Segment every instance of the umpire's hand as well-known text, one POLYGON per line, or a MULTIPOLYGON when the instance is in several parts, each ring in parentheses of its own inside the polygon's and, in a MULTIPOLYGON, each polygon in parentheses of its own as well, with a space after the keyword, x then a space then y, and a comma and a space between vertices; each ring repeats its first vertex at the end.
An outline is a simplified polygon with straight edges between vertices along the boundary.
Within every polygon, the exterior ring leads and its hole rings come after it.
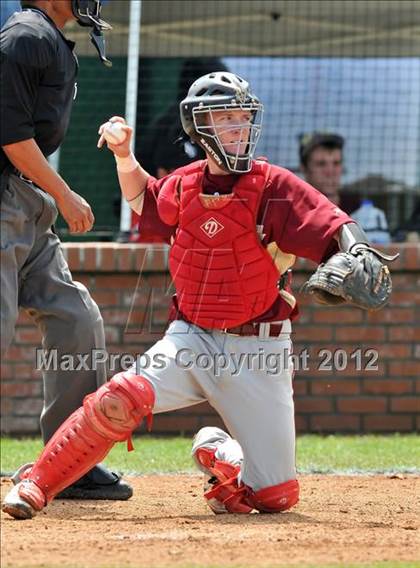
POLYGON ((84 233, 92 229, 95 220, 90 206, 85 199, 73 191, 70 190, 61 197, 56 200, 59 210, 69 227, 71 233, 84 233))

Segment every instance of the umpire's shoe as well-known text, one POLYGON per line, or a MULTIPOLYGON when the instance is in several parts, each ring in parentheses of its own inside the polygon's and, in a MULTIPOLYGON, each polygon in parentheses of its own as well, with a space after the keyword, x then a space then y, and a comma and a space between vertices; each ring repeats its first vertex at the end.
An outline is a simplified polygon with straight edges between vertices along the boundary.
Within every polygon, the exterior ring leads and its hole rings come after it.
MULTIPOLYGON (((57 495, 56 499, 102 500, 127 500, 133 496, 133 488, 115 473, 110 471, 102 464, 98 464, 80 479, 57 495)), ((17 471, 11 479, 15 485, 25 477, 25 471, 31 468, 33 464, 26 464, 17 471)))

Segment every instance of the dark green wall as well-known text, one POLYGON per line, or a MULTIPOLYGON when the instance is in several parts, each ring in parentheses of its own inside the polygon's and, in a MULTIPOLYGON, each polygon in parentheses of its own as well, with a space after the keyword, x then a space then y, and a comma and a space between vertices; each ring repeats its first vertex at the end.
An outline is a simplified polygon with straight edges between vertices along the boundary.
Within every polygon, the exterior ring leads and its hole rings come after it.
MULTIPOLYGON (((98 150, 96 146, 98 138, 98 126, 113 115, 125 115, 126 84, 126 67, 127 61, 125 57, 113 57, 113 67, 109 69, 101 65, 96 57, 82 57, 79 62, 78 93, 73 109, 70 127, 61 149, 60 162, 60 173, 68 183, 72 189, 85 197, 92 207, 96 220, 93 233, 80 237, 67 235, 64 222, 60 217, 57 224, 57 229, 63 240, 110 240, 119 231, 119 208, 120 194, 113 156, 106 148, 98 150)), ((176 97, 178 76, 182 60, 178 58, 174 59, 163 58, 140 60, 137 130, 136 143, 147 130, 147 125, 157 115, 163 112, 176 97)))

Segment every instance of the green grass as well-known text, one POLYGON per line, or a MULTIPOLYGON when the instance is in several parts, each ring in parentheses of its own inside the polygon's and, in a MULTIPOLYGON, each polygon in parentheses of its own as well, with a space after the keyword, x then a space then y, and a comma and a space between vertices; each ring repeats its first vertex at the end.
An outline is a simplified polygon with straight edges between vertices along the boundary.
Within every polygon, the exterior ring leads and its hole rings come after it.
MULTIPOLYGON (((301 473, 312 472, 321 473, 336 472, 340 473, 365 472, 413 472, 420 473, 420 436, 412 434, 408 435, 395 435, 385 436, 374 435, 360 436, 329 436, 307 435, 299 436, 297 442, 297 466, 301 473)), ((105 460, 108 466, 120 472, 141 474, 157 472, 165 473, 176 472, 195 472, 190 456, 191 439, 178 437, 167 438, 148 436, 142 436, 134 439, 135 451, 128 453, 125 444, 117 444, 105 460)), ((20 439, 2 438, 0 447, 1 453, 1 472, 10 473, 22 464, 33 461, 39 454, 42 448, 41 439, 20 439)))

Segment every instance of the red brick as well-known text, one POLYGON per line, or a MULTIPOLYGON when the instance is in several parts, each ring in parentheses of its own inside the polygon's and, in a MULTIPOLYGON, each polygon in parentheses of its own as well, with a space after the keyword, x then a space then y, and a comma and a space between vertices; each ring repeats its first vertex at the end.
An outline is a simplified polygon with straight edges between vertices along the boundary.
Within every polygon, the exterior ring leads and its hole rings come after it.
POLYGON ((118 309, 120 308, 114 309, 106 307, 101 309, 101 312, 105 325, 117 324, 125 328, 129 320, 130 319, 134 324, 133 318, 138 322, 138 318, 135 313, 130 315, 129 310, 118 309))
POLYGON ((310 381, 311 394, 315 395, 324 394, 330 395, 337 394, 358 394, 360 391, 360 386, 359 381, 352 379, 334 379, 330 380, 326 379, 319 380, 315 379, 310 381))
POLYGON ((134 272, 134 265, 133 256, 131 248, 124 248, 122 249, 117 249, 115 252, 116 267, 118 271, 123 272, 134 272))
POLYGON ((332 326, 302 326, 296 325, 292 333, 298 337, 299 341, 307 341, 315 340, 319 342, 324 340, 328 341, 332 340, 332 326))
POLYGON ((136 274, 110 274, 108 275, 100 274, 94 277, 94 281, 95 289, 98 290, 102 289, 109 290, 109 289, 114 290, 116 289, 121 290, 135 290, 138 278, 136 274))
POLYGON ((39 416, 17 416, 19 417, 11 416, 4 416, 1 420, 1 430, 6 434, 11 433, 16 434, 35 434, 39 433, 40 428, 39 423, 39 416))
POLYGON ((401 274, 394 273, 392 274, 393 290, 418 290, 418 274, 413 274, 405 272, 401 274))
POLYGON ((112 272, 117 270, 116 259, 116 251, 114 247, 110 247, 105 250, 101 250, 100 256, 101 260, 100 262, 101 268, 101 272, 112 272))
POLYGON ((417 378, 415 382, 416 392, 420 392, 420 378, 417 378))
POLYGON ((420 397, 416 397, 400 397, 391 399, 391 412, 411 412, 420 413, 420 397))
POLYGON ((310 418, 310 432, 342 432, 351 431, 356 432, 360 430, 360 417, 355 415, 312 415, 310 418))
POLYGON ((11 364, 2 363, 1 366, 0 377, 1 375, 1 381, 4 381, 9 380, 14 377, 14 373, 15 367, 14 365, 10 363, 11 364))
POLYGON ((308 430, 308 417, 304 415, 298 414, 295 417, 295 428, 296 432, 307 432, 308 430))
POLYGON ((386 405, 387 401, 385 397, 378 397, 374 398, 366 397, 357 397, 353 398, 339 398, 337 401, 337 410, 340 412, 359 413, 386 412, 386 405))
POLYGON ((405 415, 397 415, 383 414, 381 415, 367 415, 363 417, 363 430, 366 432, 388 432, 411 431, 413 427, 413 417, 405 415))
MULTIPOLYGON (((143 248, 136 246, 133 252, 133 270, 137 273, 144 273, 144 278, 149 276, 146 271, 147 263, 148 247, 143 248)), ((162 275, 155 275, 158 277, 164 277, 165 272, 163 272, 162 275)))
POLYGON ((35 351, 36 347, 32 346, 17 346, 16 344, 12 344, 9 348, 6 355, 7 359, 5 360, 23 361, 27 361, 35 364, 36 359, 36 355, 35 351))
POLYGON ((200 427, 200 417, 196 415, 187 416, 171 415, 165 413, 154 417, 153 428, 152 432, 157 433, 172 433, 176 432, 180 434, 191 434, 197 432, 200 427))
POLYGON ((43 406, 43 400, 39 398, 32 398, 28 399, 16 399, 14 403, 14 415, 19 416, 39 416, 42 410, 43 406))
POLYGON ((319 308, 314 312, 313 319, 316 323, 331 323, 340 324, 360 322, 363 320, 363 315, 362 310, 355 308, 351 309, 347 308, 319 308))
POLYGON ((412 307, 408 308, 385 307, 385 308, 376 312, 367 312, 366 314, 368 323, 394 323, 415 322, 415 313, 412 307))
POLYGON ((91 293, 94 288, 94 277, 85 273, 79 273, 81 272, 73 274, 73 280, 78 282, 84 285, 88 290, 91 293))
POLYGON ((41 384, 34 381, 30 382, 19 382, 1 383, 1 396, 6 397, 13 397, 20 398, 33 397, 39 396, 42 390, 41 384))
POLYGON ((420 341, 420 327, 413 325, 411 326, 389 326, 388 329, 389 341, 420 341))
POLYGON ((121 335, 123 334, 120 334, 121 328, 117 326, 105 326, 105 338, 106 344, 107 344, 111 342, 116 343, 120 341, 121 339, 121 335))
POLYGON ((409 358, 412 353, 412 348, 410 344, 387 343, 381 344, 376 344, 370 343, 367 348, 376 350, 379 355, 379 359, 390 359, 409 358))
POLYGON ((420 265, 420 248, 417 244, 413 244, 406 249, 405 253, 405 268, 409 270, 414 270, 418 272, 420 265))
POLYGON ((420 361, 401 361, 399 362, 389 362, 389 372, 391 376, 407 376, 420 377, 420 361))
POLYGON ((13 414, 13 399, 6 397, 2 396, 0 400, 0 406, 1 414, 2 416, 11 415, 13 414))
POLYGON ((102 270, 102 262, 100 263, 101 267, 98 267, 97 250, 96 245, 91 245, 85 244, 83 252, 83 261, 82 266, 83 270, 88 271, 95 272, 98 268, 102 270))
POLYGON ((101 309, 106 306, 115 307, 119 306, 119 294, 117 291, 113 291, 99 290, 101 291, 96 291, 92 293, 92 297, 101 309))
POLYGON ((411 392, 413 391, 413 381, 409 379, 382 379, 366 378, 362 384, 362 391, 367 394, 401 394, 411 392))
POLYGON ((307 394, 307 381, 300 377, 299 378, 295 378, 293 382, 293 386, 294 394, 299 396, 307 394))
POLYGON ((299 413, 325 412, 331 412, 332 408, 332 400, 328 398, 314 397, 296 397, 295 402, 296 412, 299 413))
POLYGON ((337 341, 381 341, 385 339, 385 328, 376 326, 372 327, 364 325, 359 326, 337 326, 335 332, 335 337, 337 341))
POLYGON ((30 328, 28 327, 17 327, 14 340, 16 344, 34 344, 39 345, 41 341, 42 337, 40 332, 37 327, 34 326, 30 328))
POLYGON ((39 380, 42 375, 40 370, 36 370, 35 363, 34 361, 34 365, 24 364, 16 364, 15 367, 14 374, 15 378, 22 380, 29 380, 27 379, 39 380))
POLYGON ((69 266, 71 272, 77 271, 82 269, 82 265, 80 257, 80 247, 74 246, 68 246, 66 247, 67 255, 67 262, 69 266))
POLYGON ((143 269, 144 270, 152 272, 168 272, 168 247, 163 245, 156 245, 154 246, 148 247, 143 269))
POLYGON ((394 306, 411 306, 420 304, 420 292, 410 291, 405 290, 403 291, 393 291, 390 300, 389 305, 394 306))

